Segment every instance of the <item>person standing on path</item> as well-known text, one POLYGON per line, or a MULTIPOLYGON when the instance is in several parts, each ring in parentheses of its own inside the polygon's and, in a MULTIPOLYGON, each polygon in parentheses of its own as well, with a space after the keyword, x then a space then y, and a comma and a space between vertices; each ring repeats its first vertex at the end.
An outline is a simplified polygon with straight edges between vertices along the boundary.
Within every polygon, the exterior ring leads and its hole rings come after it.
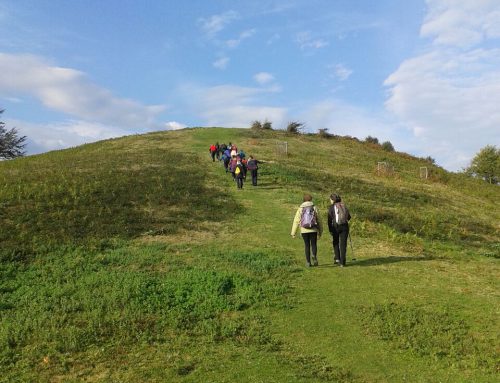
POLYGON ((212 144, 209 149, 210 154, 213 162, 215 162, 215 160, 216 150, 217 150, 215 145, 213 144, 212 144))
POLYGON ((245 177, 245 171, 244 166, 240 160, 238 160, 236 166, 235 171, 235 175, 238 189, 243 189, 243 181, 245 177))
POLYGON ((235 158, 238 154, 237 148, 236 145, 232 145, 231 148, 231 153, 230 151, 231 157, 235 156, 235 158))
POLYGON ((297 230, 300 226, 301 235, 304 241, 304 249, 306 261, 306 267, 314 266, 318 266, 317 253, 317 241, 322 236, 323 228, 320 218, 319 211, 312 201, 312 196, 306 193, 303 197, 303 202, 299 207, 295 215, 292 226, 291 234, 292 238, 295 238, 297 230), (311 251, 312 253, 312 260, 311 257, 311 251))
POLYGON ((249 156, 249 158, 247 162, 247 169, 250 170, 252 179, 252 184, 253 186, 257 186, 258 169, 258 165, 259 161, 255 159, 254 158, 253 156, 249 156))
POLYGON ((217 160, 220 160, 220 147, 219 142, 216 142, 215 147, 216 151, 215 155, 216 155, 217 160))
POLYGON ((237 163, 238 162, 236 157, 234 156, 233 158, 232 156, 229 165, 229 169, 231 173, 233 180, 237 180, 236 179, 235 171, 237 163))
POLYGON ((222 154, 222 159, 226 174, 229 170, 227 169, 229 168, 230 158, 228 153, 226 153, 227 151, 222 154))
POLYGON ((334 254, 334 263, 339 263, 342 268, 346 265, 346 259, 347 243, 349 232, 349 226, 348 222, 351 218, 349 211, 338 194, 334 193, 330 196, 331 205, 328 212, 328 224, 329 230, 332 236, 332 243, 334 254))

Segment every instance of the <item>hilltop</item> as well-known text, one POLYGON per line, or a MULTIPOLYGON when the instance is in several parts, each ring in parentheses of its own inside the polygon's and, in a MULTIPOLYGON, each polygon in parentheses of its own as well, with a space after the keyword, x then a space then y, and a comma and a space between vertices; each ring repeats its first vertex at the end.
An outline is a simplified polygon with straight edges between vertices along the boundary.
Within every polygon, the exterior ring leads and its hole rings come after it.
POLYGON ((349 138, 293 135, 275 131, 256 132, 246 129, 196 128, 119 138, 0 163, 0 381, 100 381, 143 381, 392 382, 411 381, 490 382, 499 370, 498 333, 500 230, 499 187, 442 170, 426 161, 349 138), (324 216, 333 190, 341 194, 353 215, 347 268, 332 267, 330 237, 325 234, 319 242, 319 268, 304 269, 302 240, 289 238, 292 218, 304 192, 309 192, 324 216), (215 141, 235 143, 247 153, 266 162, 261 166, 259 186, 253 189, 249 182, 239 191, 219 163, 210 162, 208 146, 215 141), (277 152, 277 142, 287 141, 288 155, 277 152), (429 178, 421 179, 420 167, 427 167, 429 178))

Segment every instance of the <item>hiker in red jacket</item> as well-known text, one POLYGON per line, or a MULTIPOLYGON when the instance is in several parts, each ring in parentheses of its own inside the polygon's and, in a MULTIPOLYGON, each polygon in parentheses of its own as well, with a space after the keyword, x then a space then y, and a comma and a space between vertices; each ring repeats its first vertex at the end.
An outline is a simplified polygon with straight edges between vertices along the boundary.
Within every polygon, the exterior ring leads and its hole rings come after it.
POLYGON ((216 145, 212 144, 209 149, 210 154, 212 158, 213 162, 215 162, 215 158, 217 150, 217 149, 216 145))

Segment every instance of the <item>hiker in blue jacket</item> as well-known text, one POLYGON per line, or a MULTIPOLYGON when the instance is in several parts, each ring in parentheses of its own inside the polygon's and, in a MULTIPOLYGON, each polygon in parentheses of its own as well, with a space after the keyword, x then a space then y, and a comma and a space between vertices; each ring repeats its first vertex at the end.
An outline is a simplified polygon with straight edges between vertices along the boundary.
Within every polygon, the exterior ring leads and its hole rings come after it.
POLYGON ((229 162, 230 164, 230 159, 225 152, 222 155, 221 159, 222 159, 226 174, 228 172, 229 162))
POLYGON ((222 160, 222 157, 224 153, 227 148, 227 145, 224 143, 222 143, 219 147, 219 157, 218 155, 219 160, 222 160))
POLYGON ((328 212, 328 224, 329 230, 332 236, 332 242, 334 253, 334 263, 340 264, 340 267, 344 267, 346 263, 347 242, 349 233, 349 226, 348 222, 351 218, 349 211, 341 199, 340 194, 332 193, 330 197, 331 205, 328 212))
POLYGON ((300 229, 301 235, 304 241, 304 249, 306 261, 306 267, 314 266, 318 266, 317 253, 317 240, 319 240, 323 232, 323 228, 318 209, 312 202, 312 196, 306 193, 303 197, 303 202, 296 212, 293 223, 291 233, 292 238, 295 238, 296 232, 300 225, 300 229), (312 264, 311 261, 311 251, 312 253, 312 264))

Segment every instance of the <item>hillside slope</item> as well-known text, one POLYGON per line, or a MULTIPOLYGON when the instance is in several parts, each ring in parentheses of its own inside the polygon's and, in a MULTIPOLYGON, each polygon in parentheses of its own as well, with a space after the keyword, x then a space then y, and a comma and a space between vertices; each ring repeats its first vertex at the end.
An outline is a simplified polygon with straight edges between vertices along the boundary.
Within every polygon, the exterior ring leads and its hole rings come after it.
POLYGON ((317 136, 288 136, 282 132, 254 132, 243 129, 201 128, 126 137, 7 162, 0 162, 0 381, 209 381, 226 382, 243 381, 290 382, 335 381, 364 382, 492 381, 499 368, 499 294, 500 217, 499 188, 444 171, 407 155, 385 152, 375 146, 344 138, 321 138, 317 136), (320 268, 304 269, 302 241, 289 236, 292 217, 305 192, 310 192, 324 216, 328 207, 328 197, 334 191, 341 193, 353 214, 352 237, 347 269, 332 267, 330 238, 326 233, 319 243, 320 268), (267 163, 261 165, 259 187, 238 190, 221 165, 210 161, 207 148, 213 142, 232 142, 267 163), (276 141, 288 142, 288 156, 279 155, 276 150, 276 141), (423 181, 418 173, 421 166, 428 166, 432 177, 423 181), (377 172, 377 163, 386 162, 394 171, 377 172))

